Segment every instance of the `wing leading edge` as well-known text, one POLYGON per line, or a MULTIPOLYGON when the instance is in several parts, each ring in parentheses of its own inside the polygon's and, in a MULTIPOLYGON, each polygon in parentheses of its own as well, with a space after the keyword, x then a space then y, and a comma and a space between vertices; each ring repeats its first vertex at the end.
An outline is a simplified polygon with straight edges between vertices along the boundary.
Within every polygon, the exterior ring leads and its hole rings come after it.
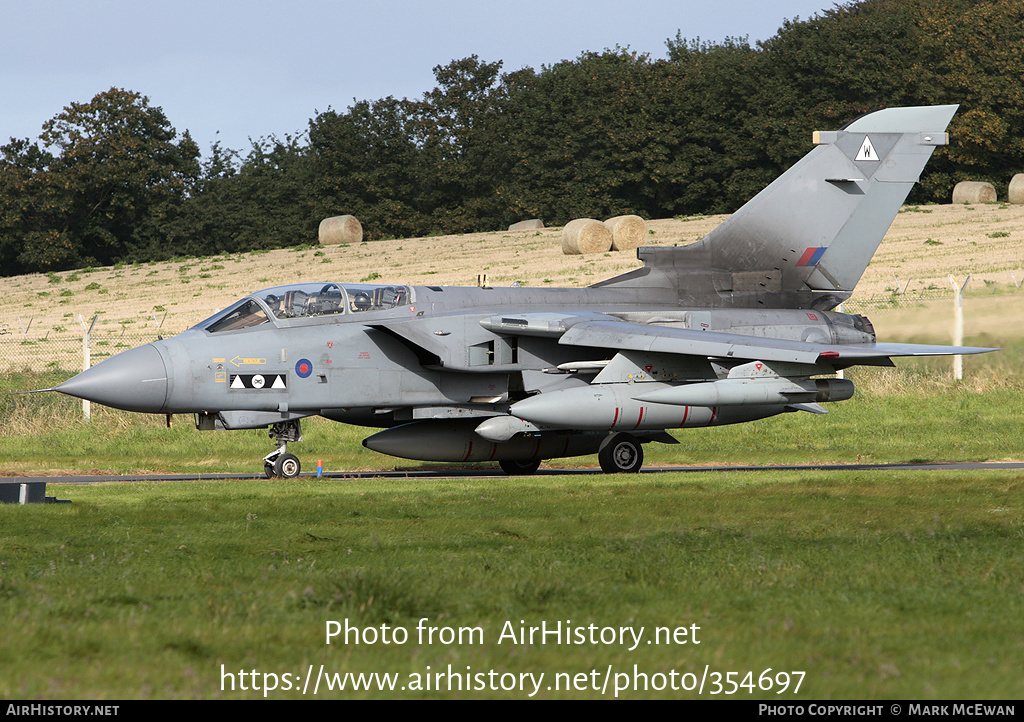
POLYGON ((584 321, 569 328, 559 339, 560 344, 567 345, 709 357, 811 364, 826 361, 837 367, 856 365, 876 365, 892 357, 980 354, 998 350, 994 348, 892 343, 826 344, 749 336, 738 334, 654 326, 609 320, 605 321, 584 321))

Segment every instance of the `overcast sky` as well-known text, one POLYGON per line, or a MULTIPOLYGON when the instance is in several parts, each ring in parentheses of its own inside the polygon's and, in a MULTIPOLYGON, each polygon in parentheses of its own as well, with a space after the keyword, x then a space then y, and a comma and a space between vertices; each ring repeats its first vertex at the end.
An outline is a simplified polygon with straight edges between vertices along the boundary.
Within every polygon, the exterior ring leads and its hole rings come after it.
POLYGON ((83 102, 114 86, 142 93, 163 110, 177 131, 189 130, 205 155, 217 137, 228 147, 247 151, 250 138, 304 132, 310 118, 330 107, 343 111, 355 100, 374 100, 388 96, 415 98, 434 86, 432 67, 475 54, 488 63, 501 59, 504 71, 547 65, 620 45, 661 59, 666 56, 665 41, 680 31, 685 38, 719 41, 728 36, 747 36, 752 43, 773 36, 785 19, 806 19, 835 5, 824 0, 605 0, 358 0, 0 0, 0 144, 12 137, 36 139, 43 124, 71 102, 83 102))

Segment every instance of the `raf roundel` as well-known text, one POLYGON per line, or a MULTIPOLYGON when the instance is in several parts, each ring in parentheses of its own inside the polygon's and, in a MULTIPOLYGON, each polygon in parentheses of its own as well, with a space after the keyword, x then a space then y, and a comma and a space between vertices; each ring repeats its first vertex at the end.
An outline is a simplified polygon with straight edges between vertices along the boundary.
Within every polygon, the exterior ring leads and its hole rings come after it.
POLYGON ((301 359, 296 363, 295 370, 299 378, 308 378, 311 374, 313 369, 312 364, 308 359, 301 359))

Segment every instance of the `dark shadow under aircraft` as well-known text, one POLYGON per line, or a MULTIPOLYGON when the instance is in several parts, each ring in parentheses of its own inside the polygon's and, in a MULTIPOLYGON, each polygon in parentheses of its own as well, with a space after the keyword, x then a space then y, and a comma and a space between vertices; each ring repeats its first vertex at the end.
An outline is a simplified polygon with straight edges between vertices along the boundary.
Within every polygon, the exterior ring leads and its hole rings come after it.
POLYGON ((850 399, 854 386, 835 372, 854 365, 892 365, 891 357, 980 353, 993 349, 879 343, 868 319, 831 310, 848 298, 935 147, 947 144, 946 128, 958 106, 891 108, 864 115, 838 131, 814 133, 814 149, 698 243, 676 247, 643 247, 637 250, 644 267, 586 288, 468 288, 319 282, 284 286, 256 292, 178 336, 125 351, 55 387, 57 391, 121 409, 145 413, 194 414, 199 430, 268 428, 278 447, 263 459, 268 476, 294 477, 301 465, 286 445, 301 440, 300 419, 318 415, 340 422, 384 429, 364 439, 364 446, 382 453, 419 460, 457 462, 497 461, 508 474, 532 474, 542 460, 596 453, 606 472, 636 472, 642 467, 644 442, 679 443, 665 430, 739 423, 795 411, 825 413, 822 403, 850 399))

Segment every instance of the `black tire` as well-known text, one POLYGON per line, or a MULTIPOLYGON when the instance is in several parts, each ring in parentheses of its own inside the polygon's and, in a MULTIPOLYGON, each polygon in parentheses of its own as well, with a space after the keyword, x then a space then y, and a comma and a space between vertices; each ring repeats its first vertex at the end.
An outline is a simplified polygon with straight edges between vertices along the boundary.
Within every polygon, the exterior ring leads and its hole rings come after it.
POLYGON ((506 474, 514 476, 523 475, 532 475, 537 471, 541 463, 539 460, 529 461, 509 460, 511 461, 499 461, 499 466, 506 474))
POLYGON ((643 463, 643 451, 641 443, 633 435, 622 433, 616 433, 608 436, 602 443, 598 453, 601 468, 606 473, 638 473, 643 463))
POLYGON ((265 463, 264 470, 265 468, 265 474, 268 479, 274 478, 276 474, 275 472, 274 465, 270 463, 265 463))
POLYGON ((279 455, 274 463, 274 472, 276 477, 287 479, 297 477, 301 470, 301 465, 299 460, 295 455, 288 453, 279 455))

